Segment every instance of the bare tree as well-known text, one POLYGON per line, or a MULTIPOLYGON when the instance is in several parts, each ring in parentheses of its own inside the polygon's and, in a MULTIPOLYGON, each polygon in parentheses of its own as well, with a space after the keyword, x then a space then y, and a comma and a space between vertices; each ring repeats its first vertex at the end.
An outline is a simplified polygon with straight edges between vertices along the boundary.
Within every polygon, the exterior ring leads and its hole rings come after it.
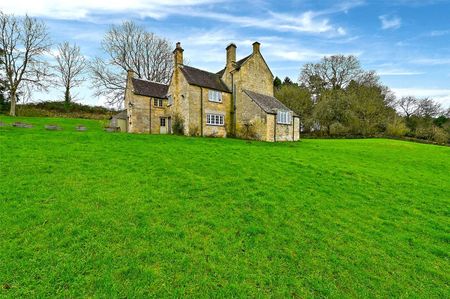
POLYGON ((369 86, 378 86, 379 82, 379 79, 375 72, 371 71, 367 72, 362 69, 358 60, 355 56, 333 55, 334 56, 325 57, 318 63, 308 63, 303 66, 299 79, 299 82, 303 85, 309 88, 311 92, 317 94, 323 89, 345 89, 352 81, 369 86))
POLYGON ((0 12, 0 46, 3 50, 2 57, 5 76, 11 104, 10 115, 15 117, 16 111, 17 95, 20 90, 35 88, 41 90, 47 89, 48 85, 47 78, 51 75, 49 71, 49 66, 42 57, 46 53, 49 51, 51 45, 46 24, 28 16, 20 18, 0 12))
POLYGON ((418 99, 412 96, 407 96, 399 99, 396 103, 398 107, 399 107, 401 111, 406 117, 407 118, 409 118, 417 112, 418 108, 418 99))
POLYGON ((57 83, 64 88, 64 101, 66 105, 70 104, 73 98, 71 91, 74 88, 79 86, 85 81, 85 77, 83 76, 86 65, 86 61, 84 57, 80 52, 80 47, 75 45, 71 46, 67 41, 58 45, 58 53, 55 58, 56 58, 57 64, 55 68, 58 74, 57 73, 58 78, 57 83))
POLYGON ((443 112, 440 103, 438 103, 429 98, 424 98, 419 100, 418 101, 418 107, 417 112, 418 116, 420 116, 426 118, 431 118, 436 117, 443 112))
POLYGON ((111 105, 121 105, 123 101, 127 70, 133 70, 138 77, 141 78, 162 83, 167 83, 170 79, 173 66, 171 48, 167 40, 157 36, 132 22, 128 21, 119 26, 113 25, 106 34, 102 42, 102 48, 108 56, 108 59, 97 57, 91 62, 90 67, 93 77, 92 85, 96 90, 96 96, 107 96, 107 102, 111 105))

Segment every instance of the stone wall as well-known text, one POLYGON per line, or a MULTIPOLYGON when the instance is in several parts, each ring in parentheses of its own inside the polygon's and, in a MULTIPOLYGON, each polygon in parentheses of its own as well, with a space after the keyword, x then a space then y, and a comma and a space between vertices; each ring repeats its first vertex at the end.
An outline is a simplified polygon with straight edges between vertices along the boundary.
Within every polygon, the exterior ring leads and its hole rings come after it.
MULTIPOLYGON (((298 141, 299 139, 299 128, 300 122, 298 117, 293 117, 292 124, 289 125, 285 124, 276 124, 276 140, 274 141, 298 141)), ((276 115, 274 115, 274 119, 276 122, 276 115)))
POLYGON ((128 120, 128 132, 133 133, 150 133, 150 108, 149 110, 150 99, 149 97, 137 95, 132 93, 127 96, 126 104, 128 120))
POLYGON ((190 98, 189 92, 190 90, 190 86, 186 80, 181 72, 180 67, 183 66, 179 66, 175 68, 169 87, 168 95, 172 96, 173 100, 173 104, 167 107, 166 112, 167 114, 172 116, 172 127, 176 119, 176 118, 180 118, 183 122, 184 127, 183 132, 184 135, 189 135, 190 120, 189 106, 191 102, 187 100, 190 98))
POLYGON ((226 137, 231 131, 231 126, 232 122, 231 115, 231 94, 222 91, 222 102, 220 103, 209 101, 208 93, 209 89, 207 88, 192 85, 188 85, 189 95, 187 99, 189 103, 189 123, 187 127, 187 134, 193 136, 207 136, 226 137), (224 126, 215 126, 206 124, 206 116, 208 113, 213 114, 219 114, 224 116, 224 126))
POLYGON ((239 76, 239 81, 237 87, 239 89, 246 89, 262 94, 270 96, 274 96, 273 83, 273 76, 270 70, 259 51, 252 54, 242 66, 238 72, 239 76))
POLYGON ((151 105, 150 109, 151 113, 151 128, 150 133, 153 134, 159 134, 160 132, 160 118, 163 117, 168 117, 170 116, 167 111, 166 112, 167 108, 168 100, 163 98, 162 103, 163 101, 163 105, 162 107, 158 107, 154 105, 155 101, 155 98, 151 98, 150 101, 151 105))
POLYGON ((300 138, 300 119, 299 117, 295 117, 293 118, 294 122, 294 141, 298 141, 300 138))
POLYGON ((236 94, 236 136, 240 138, 263 140, 267 139, 267 115, 246 93, 241 92, 236 94))

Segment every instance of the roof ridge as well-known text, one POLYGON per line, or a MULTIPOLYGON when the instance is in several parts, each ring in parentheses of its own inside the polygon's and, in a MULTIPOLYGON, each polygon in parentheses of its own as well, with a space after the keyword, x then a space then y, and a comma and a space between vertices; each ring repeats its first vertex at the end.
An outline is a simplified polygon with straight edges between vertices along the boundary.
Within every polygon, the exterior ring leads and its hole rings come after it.
POLYGON ((183 68, 186 67, 200 71, 208 73, 215 75, 219 75, 216 73, 215 73, 202 69, 190 66, 184 65, 183 64, 183 68))
POLYGON ((168 84, 162 83, 151 80, 144 79, 140 78, 131 78, 134 80, 138 80, 147 82, 161 85, 168 86, 170 85, 168 84))

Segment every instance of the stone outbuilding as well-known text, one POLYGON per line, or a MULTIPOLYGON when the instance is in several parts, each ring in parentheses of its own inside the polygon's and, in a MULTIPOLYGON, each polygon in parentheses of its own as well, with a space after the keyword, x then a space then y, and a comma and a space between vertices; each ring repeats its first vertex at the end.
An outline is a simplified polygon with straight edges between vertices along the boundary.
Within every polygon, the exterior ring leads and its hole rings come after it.
POLYGON ((110 119, 110 127, 122 132, 127 132, 127 126, 128 122, 127 115, 127 111, 122 111, 117 114, 112 116, 110 119))
POLYGON ((260 52, 260 43, 254 42, 252 54, 236 61, 236 45, 230 44, 226 49, 226 66, 218 72, 214 73, 189 66, 183 64, 183 50, 179 42, 174 51, 174 70, 169 84, 167 85, 135 78, 133 72, 128 72, 125 95, 125 102, 127 125, 125 131, 135 133, 168 134, 175 132, 193 136, 209 136, 222 137, 233 136, 241 138, 268 141, 299 141, 300 123, 299 116, 274 97, 273 75, 265 60, 260 52))

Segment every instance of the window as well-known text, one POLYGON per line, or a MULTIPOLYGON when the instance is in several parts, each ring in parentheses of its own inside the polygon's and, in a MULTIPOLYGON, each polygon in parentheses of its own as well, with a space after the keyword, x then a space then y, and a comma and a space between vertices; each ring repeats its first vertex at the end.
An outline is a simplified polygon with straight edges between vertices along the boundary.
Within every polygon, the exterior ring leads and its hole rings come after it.
POLYGON ((209 101, 216 102, 222 103, 222 93, 219 91, 213 90, 209 90, 208 93, 209 101))
POLYGON ((170 94, 168 97, 168 105, 172 105, 173 103, 173 98, 170 94))
POLYGON ((163 99, 159 99, 155 98, 154 101, 154 106, 157 107, 163 107, 163 99))
POLYGON ((292 122, 292 115, 290 111, 278 111, 277 116, 277 123, 282 124, 291 124, 292 122))
POLYGON ((161 127, 165 127, 166 125, 166 118, 160 118, 160 125, 161 127))
POLYGON ((222 126, 224 125, 224 115, 216 114, 207 114, 206 117, 206 121, 207 125, 211 125, 222 126))

